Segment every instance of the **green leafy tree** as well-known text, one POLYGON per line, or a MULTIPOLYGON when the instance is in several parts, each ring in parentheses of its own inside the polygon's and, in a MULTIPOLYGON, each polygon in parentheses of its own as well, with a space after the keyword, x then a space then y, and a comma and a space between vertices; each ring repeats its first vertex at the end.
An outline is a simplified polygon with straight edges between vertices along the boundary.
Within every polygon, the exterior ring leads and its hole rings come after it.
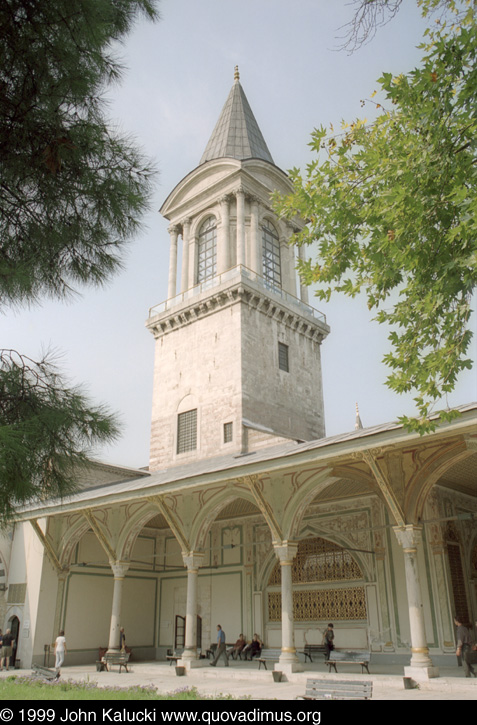
MULTIPOLYGON (((309 222, 293 240, 299 244, 315 244, 318 257, 300 264, 300 273, 307 284, 319 284, 317 296, 327 300, 334 290, 353 297, 365 291, 369 309, 377 309, 376 320, 390 326, 391 351, 383 359, 391 370, 386 384, 397 393, 414 391, 418 418, 400 418, 406 426, 425 432, 435 426, 428 418, 437 402, 454 389, 460 371, 473 365, 467 354, 472 335, 469 326, 471 298, 477 281, 477 170, 476 166, 477 36, 474 2, 420 1, 424 15, 436 6, 447 11, 447 21, 440 16, 434 30, 427 29, 422 64, 411 72, 394 77, 387 72, 378 80, 385 100, 375 104, 377 115, 372 123, 362 120, 343 124, 339 133, 323 128, 314 131, 310 145, 316 154, 303 175, 297 168, 290 173, 295 191, 287 198, 276 199, 278 212, 291 219, 298 214, 309 222)), ((449 419, 455 412, 441 410, 441 417, 449 419)))
MULTIPOLYGON (((112 129, 105 118, 105 103, 102 96, 107 86, 121 77, 121 67, 112 50, 130 30, 139 13, 153 19, 157 18, 156 0, 4 0, 0 5, 0 137, 0 304, 4 310, 11 305, 34 303, 44 295, 62 299, 74 293, 79 284, 101 285, 120 267, 123 250, 136 232, 142 215, 148 206, 154 168, 132 141, 112 129)), ((14 351, 3 350, 0 355, 0 507, 4 519, 11 515, 13 505, 40 496, 69 493, 77 467, 85 462, 90 446, 118 435, 118 425, 104 408, 92 406, 80 390, 68 387, 49 356, 35 362, 14 351)))

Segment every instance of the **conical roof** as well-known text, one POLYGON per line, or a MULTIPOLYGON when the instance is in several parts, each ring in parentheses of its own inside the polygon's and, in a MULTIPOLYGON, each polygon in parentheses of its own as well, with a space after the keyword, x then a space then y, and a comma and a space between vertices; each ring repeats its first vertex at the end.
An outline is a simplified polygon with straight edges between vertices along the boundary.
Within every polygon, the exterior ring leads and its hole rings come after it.
POLYGON ((269 162, 274 163, 239 80, 239 76, 237 66, 235 72, 235 81, 202 157, 201 164, 211 160, 226 157, 230 157, 242 160, 250 158, 259 158, 269 162))

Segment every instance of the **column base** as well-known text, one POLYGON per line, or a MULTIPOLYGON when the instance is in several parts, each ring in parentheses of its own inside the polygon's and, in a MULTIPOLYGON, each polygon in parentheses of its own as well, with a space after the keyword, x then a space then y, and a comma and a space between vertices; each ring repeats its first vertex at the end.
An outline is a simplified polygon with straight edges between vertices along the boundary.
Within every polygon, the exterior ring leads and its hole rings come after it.
POLYGON ((299 672, 303 672, 304 670, 303 664, 299 661, 295 662, 281 662, 279 661, 275 664, 274 669, 276 671, 281 671, 283 674, 288 675, 299 672))
POLYGON ((439 677, 439 668, 434 666, 430 666, 418 667, 410 665, 404 668, 404 672, 406 677, 410 677, 417 682, 422 681, 427 681, 433 678, 439 677))
POLYGON ((177 661, 177 666, 185 667, 186 671, 193 669, 199 668, 204 666, 204 661, 197 659, 181 659, 177 661))

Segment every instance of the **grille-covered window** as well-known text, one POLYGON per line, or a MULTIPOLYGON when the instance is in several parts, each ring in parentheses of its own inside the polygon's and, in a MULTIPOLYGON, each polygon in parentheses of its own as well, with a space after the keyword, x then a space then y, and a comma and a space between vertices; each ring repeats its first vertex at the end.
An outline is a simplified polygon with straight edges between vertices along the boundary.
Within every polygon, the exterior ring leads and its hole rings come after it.
POLYGON ((179 414, 178 417, 177 442, 177 452, 178 454, 197 449, 197 409, 193 409, 179 414))
POLYGON ((272 288, 281 288, 281 275, 280 252, 280 246, 278 234, 275 228, 269 221, 265 221, 262 226, 262 259, 263 275, 266 285, 272 288))
POLYGON ((217 230, 216 219, 210 216, 202 225, 199 232, 198 251, 197 283, 201 283, 214 277, 216 273, 217 247, 217 230))
POLYGON ((233 422, 229 422, 224 424, 224 443, 227 443, 232 442, 233 438, 233 422))
POLYGON ((279 342, 278 345, 278 355, 279 369, 289 373, 289 359, 288 352, 289 348, 286 344, 279 342))

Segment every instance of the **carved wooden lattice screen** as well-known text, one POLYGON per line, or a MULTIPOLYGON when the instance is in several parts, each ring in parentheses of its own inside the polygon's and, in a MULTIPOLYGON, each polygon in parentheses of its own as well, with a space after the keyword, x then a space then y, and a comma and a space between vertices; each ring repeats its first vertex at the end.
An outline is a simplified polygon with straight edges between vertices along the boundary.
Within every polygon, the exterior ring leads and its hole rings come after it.
MULTIPOLYGON (((318 537, 301 541, 292 568, 292 580, 294 584, 321 584, 329 582, 343 582, 364 579, 362 571, 349 552, 330 541, 318 537)), ((310 589, 296 589, 293 594, 294 621, 341 620, 367 620, 366 594, 364 585, 349 587, 310 589)), ((281 621, 281 592, 268 592, 268 621, 281 621)), ((269 586, 281 585, 281 568, 278 562, 272 571, 269 581, 269 586)))
POLYGON ((450 573, 455 609, 455 613, 462 623, 470 624, 470 618, 465 583, 465 578, 462 563, 460 545, 457 543, 447 541, 447 547, 450 573))

